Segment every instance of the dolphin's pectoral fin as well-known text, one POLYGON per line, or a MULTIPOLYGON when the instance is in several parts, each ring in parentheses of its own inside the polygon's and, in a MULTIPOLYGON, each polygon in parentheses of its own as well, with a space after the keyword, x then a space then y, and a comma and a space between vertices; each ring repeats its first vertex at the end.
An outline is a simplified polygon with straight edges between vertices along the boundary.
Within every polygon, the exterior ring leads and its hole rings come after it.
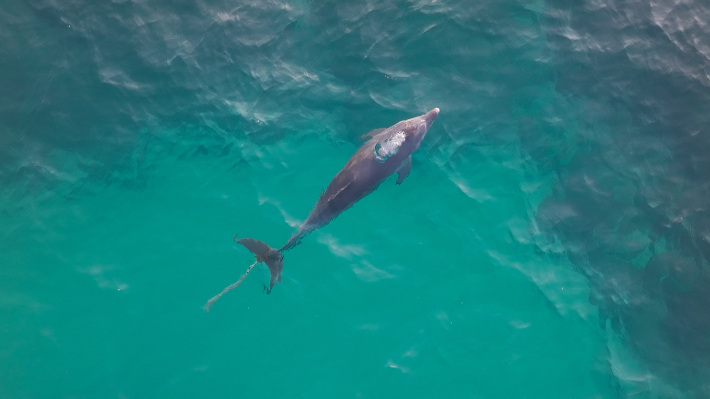
POLYGON ((399 176, 396 182, 397 185, 401 184, 406 177, 410 174, 411 168, 411 156, 409 156, 402 164, 398 170, 397 172, 399 176))
POLYGON ((387 129, 384 128, 379 128, 381 129, 375 129, 364 135, 360 136, 360 139, 365 140, 365 141, 370 139, 372 138, 383 131, 387 129))

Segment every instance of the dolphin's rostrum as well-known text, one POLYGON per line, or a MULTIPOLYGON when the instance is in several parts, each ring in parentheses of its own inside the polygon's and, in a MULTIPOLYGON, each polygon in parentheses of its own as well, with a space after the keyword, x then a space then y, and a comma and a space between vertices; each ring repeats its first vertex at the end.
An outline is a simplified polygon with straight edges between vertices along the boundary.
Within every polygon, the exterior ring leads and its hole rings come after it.
POLYGON ((294 232, 289 240, 278 250, 259 240, 248 238, 236 240, 256 256, 256 261, 239 280, 208 301, 204 308, 207 312, 216 300, 229 290, 237 287, 255 265, 260 262, 265 262, 270 271, 271 276, 268 294, 276 283, 280 283, 283 264, 283 252, 292 248, 299 244, 301 239, 311 232, 327 224, 341 213, 372 192, 385 180, 395 172, 399 174, 396 184, 401 184, 411 171, 411 154, 416 151, 431 125, 439 113, 439 108, 435 108, 425 114, 414 118, 402 121, 386 129, 376 130, 367 135, 371 138, 362 145, 330 183, 321 195, 304 223, 294 232))

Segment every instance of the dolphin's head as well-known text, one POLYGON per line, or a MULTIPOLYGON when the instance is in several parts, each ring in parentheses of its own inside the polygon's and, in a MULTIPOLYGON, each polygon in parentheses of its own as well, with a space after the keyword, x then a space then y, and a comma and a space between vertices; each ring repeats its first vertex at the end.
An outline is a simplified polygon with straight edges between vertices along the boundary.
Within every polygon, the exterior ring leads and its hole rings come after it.
POLYGON ((439 108, 435 108, 423 115, 401 122, 403 124, 402 129, 406 136, 406 143, 413 145, 412 152, 418 148, 421 142, 431 126, 434 120, 440 112, 439 108))

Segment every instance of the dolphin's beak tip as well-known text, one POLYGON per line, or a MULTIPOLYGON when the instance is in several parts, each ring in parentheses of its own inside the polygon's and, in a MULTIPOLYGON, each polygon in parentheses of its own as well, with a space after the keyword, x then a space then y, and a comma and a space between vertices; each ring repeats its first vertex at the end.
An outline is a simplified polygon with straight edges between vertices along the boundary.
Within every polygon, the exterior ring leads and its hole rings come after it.
POLYGON ((432 124, 434 119, 439 115, 440 109, 438 108, 434 108, 426 114, 425 113, 424 117, 427 123, 427 128, 432 124))

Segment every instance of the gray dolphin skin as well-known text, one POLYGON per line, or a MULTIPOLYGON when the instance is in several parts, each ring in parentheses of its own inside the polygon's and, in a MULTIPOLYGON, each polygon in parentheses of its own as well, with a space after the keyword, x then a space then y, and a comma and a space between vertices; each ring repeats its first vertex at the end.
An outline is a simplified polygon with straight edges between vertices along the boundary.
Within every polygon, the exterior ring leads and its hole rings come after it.
MULTIPOLYGON (((372 192, 392 174, 398 173, 396 184, 400 184, 409 175, 411 167, 411 154, 419 148, 420 144, 440 111, 439 108, 435 108, 425 114, 414 118, 402 121, 386 129, 378 129, 367 135, 371 138, 362 145, 330 183, 321 195, 305 221, 292 235, 290 239, 278 250, 257 239, 246 238, 234 240, 256 255, 256 263, 265 262, 271 273, 270 285, 266 293, 271 291, 275 283, 280 283, 283 264, 283 252, 295 247, 309 233, 327 224, 358 201, 372 192)), ((219 295, 209 301, 215 300, 229 289, 235 288, 246 277, 246 273, 239 281, 226 289, 219 295)), ((208 310, 212 302, 208 302, 204 309, 208 310)))

